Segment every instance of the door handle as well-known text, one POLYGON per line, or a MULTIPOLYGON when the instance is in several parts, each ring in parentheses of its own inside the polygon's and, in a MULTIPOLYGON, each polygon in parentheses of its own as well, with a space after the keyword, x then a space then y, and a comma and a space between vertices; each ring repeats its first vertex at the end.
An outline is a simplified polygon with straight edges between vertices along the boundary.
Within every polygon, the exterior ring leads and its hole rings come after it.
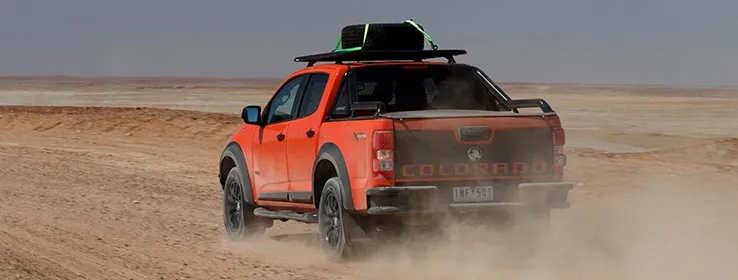
POLYGON ((308 138, 312 138, 315 134, 315 130, 314 132, 311 128, 310 130, 306 131, 306 133, 305 133, 308 138))
POLYGON ((281 133, 276 136, 277 140, 281 142, 282 141, 285 139, 285 135, 281 133))

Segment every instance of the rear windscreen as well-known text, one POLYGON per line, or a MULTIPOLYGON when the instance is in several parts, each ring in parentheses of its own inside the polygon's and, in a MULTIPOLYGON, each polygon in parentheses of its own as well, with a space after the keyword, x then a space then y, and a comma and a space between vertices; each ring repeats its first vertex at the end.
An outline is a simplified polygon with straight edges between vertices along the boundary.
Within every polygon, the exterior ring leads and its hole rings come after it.
POLYGON ((440 109, 487 110, 494 111, 503 110, 496 99, 477 76, 476 68, 458 64, 450 65, 383 65, 358 67, 354 69, 357 83, 357 102, 381 102, 385 104, 388 112, 393 112, 440 109))

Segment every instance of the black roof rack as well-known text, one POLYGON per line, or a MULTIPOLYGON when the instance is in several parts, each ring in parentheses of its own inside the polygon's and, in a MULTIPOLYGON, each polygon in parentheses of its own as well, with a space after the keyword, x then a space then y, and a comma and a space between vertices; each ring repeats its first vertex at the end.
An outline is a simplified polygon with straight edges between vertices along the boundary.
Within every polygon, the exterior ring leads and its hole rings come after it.
POLYGON ((296 62, 308 62, 308 67, 313 65, 317 62, 335 62, 339 63, 343 61, 398 61, 405 60, 422 61, 423 59, 442 58, 446 58, 449 63, 455 63, 454 56, 466 54, 468 51, 461 49, 439 49, 437 50, 365 50, 338 52, 332 52, 303 56, 297 57, 293 60, 296 62))

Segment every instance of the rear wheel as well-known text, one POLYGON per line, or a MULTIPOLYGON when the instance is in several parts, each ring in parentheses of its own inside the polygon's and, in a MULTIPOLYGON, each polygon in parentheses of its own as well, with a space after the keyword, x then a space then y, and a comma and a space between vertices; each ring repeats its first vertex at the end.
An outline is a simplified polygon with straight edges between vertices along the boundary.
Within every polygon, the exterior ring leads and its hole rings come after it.
POLYGON ((322 191, 318 208, 319 243, 330 260, 339 260, 348 258, 351 250, 351 240, 349 232, 351 229, 351 215, 343 207, 343 203, 340 190, 341 182, 338 177, 334 177, 326 181, 322 191))
POLYGON ((242 180, 243 176, 237 167, 233 167, 229 172, 224 185, 223 194, 223 209, 224 225, 226 232, 231 240, 236 240, 261 234, 270 226, 271 220, 266 220, 262 218, 258 217, 253 214, 254 207, 246 202, 244 195, 246 189, 242 183, 246 180, 242 180))

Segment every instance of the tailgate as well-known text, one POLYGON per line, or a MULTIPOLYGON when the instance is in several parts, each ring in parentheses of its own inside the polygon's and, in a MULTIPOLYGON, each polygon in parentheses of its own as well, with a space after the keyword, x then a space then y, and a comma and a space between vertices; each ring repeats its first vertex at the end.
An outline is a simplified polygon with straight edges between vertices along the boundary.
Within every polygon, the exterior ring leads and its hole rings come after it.
POLYGON ((505 114, 500 116, 424 118, 394 118, 395 136, 395 178, 398 183, 424 182, 485 181, 514 180, 552 177, 554 173, 553 162, 553 129, 542 115, 525 115, 505 114))

